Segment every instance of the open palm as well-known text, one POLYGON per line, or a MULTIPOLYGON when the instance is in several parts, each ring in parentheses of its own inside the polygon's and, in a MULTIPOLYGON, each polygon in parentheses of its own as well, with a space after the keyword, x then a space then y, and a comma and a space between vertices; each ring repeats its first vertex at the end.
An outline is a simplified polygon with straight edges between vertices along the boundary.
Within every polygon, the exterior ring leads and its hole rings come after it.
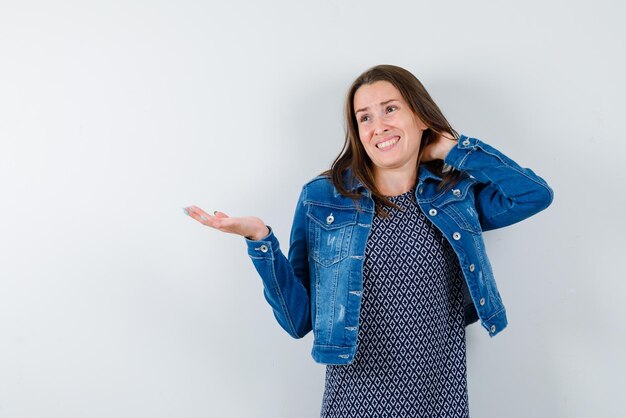
POLYGON ((265 236, 269 231, 264 222, 260 218, 252 216, 234 217, 230 217, 225 213, 217 211, 212 216, 197 206, 192 205, 183 209, 191 217, 204 225, 208 226, 223 232, 236 234, 254 239, 259 239, 265 236))

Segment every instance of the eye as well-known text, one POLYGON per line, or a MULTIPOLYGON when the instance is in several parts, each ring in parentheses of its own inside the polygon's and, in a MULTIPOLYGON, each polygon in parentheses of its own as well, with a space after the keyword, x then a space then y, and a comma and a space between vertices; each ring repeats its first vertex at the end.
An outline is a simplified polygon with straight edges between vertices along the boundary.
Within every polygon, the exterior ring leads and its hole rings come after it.
POLYGON ((389 113, 393 111, 397 110, 397 106, 391 105, 386 108, 387 113, 389 113))
POLYGON ((361 122, 365 122, 369 120, 369 115, 364 115, 358 120, 361 122))

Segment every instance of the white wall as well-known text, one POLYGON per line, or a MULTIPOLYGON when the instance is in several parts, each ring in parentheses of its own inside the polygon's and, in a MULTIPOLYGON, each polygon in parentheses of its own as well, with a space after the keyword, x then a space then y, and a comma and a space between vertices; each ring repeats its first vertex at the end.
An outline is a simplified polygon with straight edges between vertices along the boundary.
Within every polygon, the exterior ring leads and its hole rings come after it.
POLYGON ((553 206, 525 222, 485 235, 493 266, 509 315, 510 327, 492 340, 478 324, 468 328, 469 405, 473 417, 617 417, 623 414, 625 320, 623 265, 626 233, 623 155, 626 151, 622 123, 626 108, 624 3, 618 1, 434 2, 328 1, 324 2, 184 1, 1 1, 0 11, 0 418, 95 417, 318 417, 325 369, 310 358, 312 335, 295 341, 280 329, 262 295, 261 282, 247 256, 243 239, 205 228, 184 215, 181 208, 190 204, 235 215, 255 214, 273 226, 286 251, 294 206, 302 184, 328 166, 343 144, 342 103, 349 84, 363 69, 388 62, 412 70, 422 81, 458 131, 484 140, 544 177, 556 191, 553 206))

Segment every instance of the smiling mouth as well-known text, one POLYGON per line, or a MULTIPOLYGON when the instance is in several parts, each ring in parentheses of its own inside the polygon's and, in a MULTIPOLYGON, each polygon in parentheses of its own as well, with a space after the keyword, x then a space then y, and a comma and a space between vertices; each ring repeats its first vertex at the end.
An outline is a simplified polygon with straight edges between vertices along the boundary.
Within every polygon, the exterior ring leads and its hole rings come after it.
POLYGON ((399 135, 386 141, 376 144, 376 147, 381 150, 386 150, 392 148, 400 139, 399 135))

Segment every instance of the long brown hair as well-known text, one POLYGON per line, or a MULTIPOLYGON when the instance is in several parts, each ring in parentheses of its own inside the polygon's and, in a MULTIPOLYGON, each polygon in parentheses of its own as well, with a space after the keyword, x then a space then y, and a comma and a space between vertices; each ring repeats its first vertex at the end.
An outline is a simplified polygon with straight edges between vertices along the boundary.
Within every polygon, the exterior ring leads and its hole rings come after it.
MULTIPOLYGON (((345 106, 345 141, 341 152, 335 159, 330 169, 321 174, 330 178, 338 192, 357 201, 362 196, 357 192, 351 192, 346 186, 344 176, 346 170, 350 169, 351 175, 347 183, 353 185, 355 179, 361 182, 364 187, 370 190, 376 205, 376 213, 383 218, 388 214, 382 210, 383 206, 398 208, 378 190, 375 184, 372 163, 359 138, 358 128, 354 106, 354 97, 356 92, 361 86, 371 84, 377 81, 387 81, 397 88, 411 109, 426 125, 427 129, 423 132, 417 162, 417 168, 420 164, 423 152, 427 145, 436 140, 440 134, 447 133, 458 139, 459 135, 451 126, 422 84, 412 73, 400 67, 391 65, 378 65, 367 70, 358 77, 352 84, 347 94, 345 106)), ((460 179, 462 172, 453 169, 443 172, 444 164, 442 160, 434 160, 422 163, 441 178, 438 188, 450 187, 460 179)))

